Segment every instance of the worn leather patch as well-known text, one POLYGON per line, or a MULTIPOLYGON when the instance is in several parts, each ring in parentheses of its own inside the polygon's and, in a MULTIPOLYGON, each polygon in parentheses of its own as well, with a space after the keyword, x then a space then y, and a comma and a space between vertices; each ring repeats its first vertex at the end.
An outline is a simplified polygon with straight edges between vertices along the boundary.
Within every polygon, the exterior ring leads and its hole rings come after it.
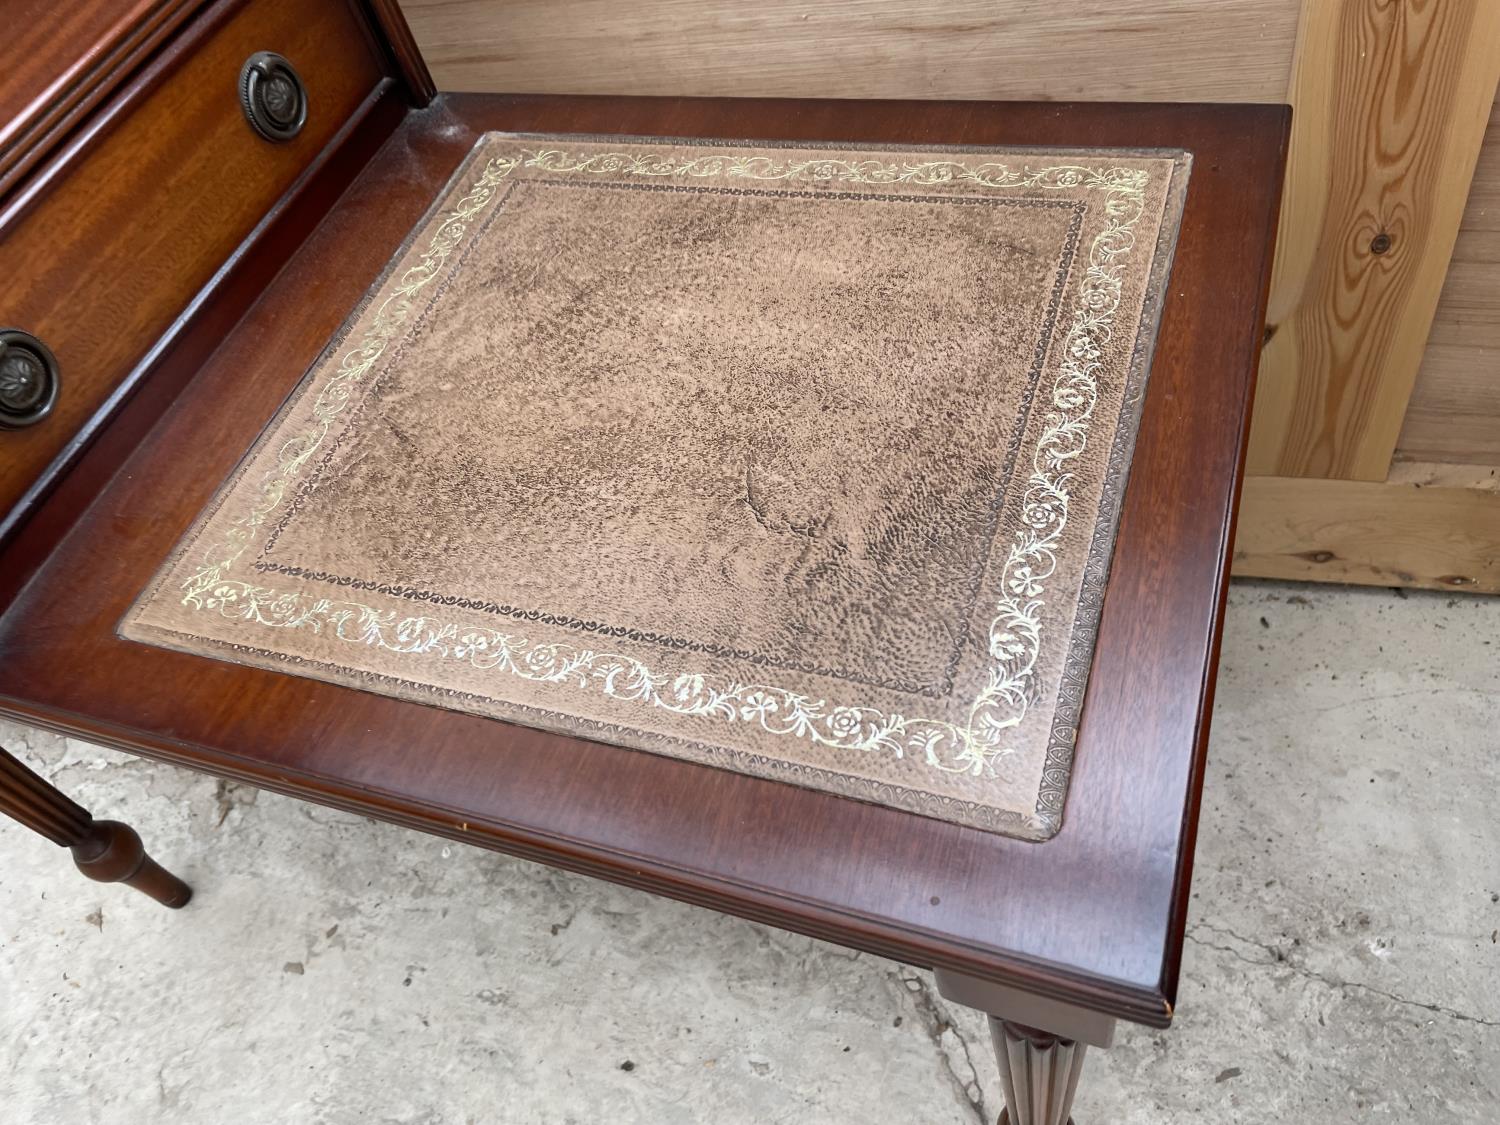
POLYGON ((1058 829, 1105 578, 1189 163, 1183 152, 886 150, 626 138, 487 135, 120 626, 125 637, 730 768, 1014 835, 1043 839, 1058 829))

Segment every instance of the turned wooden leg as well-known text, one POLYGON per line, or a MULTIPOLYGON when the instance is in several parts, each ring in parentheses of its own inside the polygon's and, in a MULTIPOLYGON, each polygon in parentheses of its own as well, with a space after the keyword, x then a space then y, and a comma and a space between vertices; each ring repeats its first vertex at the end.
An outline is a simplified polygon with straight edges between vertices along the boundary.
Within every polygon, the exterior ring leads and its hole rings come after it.
POLYGON ((1084 1044, 990 1015, 989 1020, 1007 1105, 1000 1118, 1000 1125, 1073 1125, 1070 1113, 1086 1049, 1084 1044))
POLYGON ((187 904, 193 894, 188 885, 158 865, 146 854, 139 836, 127 825, 113 821, 99 821, 0 747, 0 811, 52 841, 71 850, 76 866, 89 878, 103 882, 123 882, 174 910, 187 904))

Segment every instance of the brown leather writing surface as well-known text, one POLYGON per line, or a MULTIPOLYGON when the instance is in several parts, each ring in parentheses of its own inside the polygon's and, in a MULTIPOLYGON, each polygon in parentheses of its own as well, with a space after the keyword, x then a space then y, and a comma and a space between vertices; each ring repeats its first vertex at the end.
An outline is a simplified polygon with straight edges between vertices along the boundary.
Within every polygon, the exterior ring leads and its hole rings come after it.
POLYGON ((1177 152, 849 149, 489 134, 122 625, 124 636, 774 777, 1010 834, 1045 838, 1059 826, 1072 744, 1188 162, 1177 152))

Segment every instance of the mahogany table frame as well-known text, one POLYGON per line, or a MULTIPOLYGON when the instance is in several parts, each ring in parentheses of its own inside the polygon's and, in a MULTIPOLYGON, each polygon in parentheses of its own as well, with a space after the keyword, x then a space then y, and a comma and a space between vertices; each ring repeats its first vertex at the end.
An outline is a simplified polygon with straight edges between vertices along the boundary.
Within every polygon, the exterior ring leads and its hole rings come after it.
MULTIPOLYGON (((995 1027, 1012 1122, 1051 1121, 1076 1081, 1082 1043, 1107 1044, 1114 1018, 1165 1028, 1173 1017, 1227 572, 1253 379, 1260 346, 1289 122, 1286 107, 444 95, 416 110, 385 88, 234 260, 214 293, 188 316, 142 386, 0 556, 0 714, 47 729, 621 883, 932 969, 946 995, 1009 1021, 995 1027), (1195 160, 1112 565, 1061 832, 1034 844, 766 780, 124 641, 114 631, 127 607, 483 130, 896 143, 1187 148, 1195 160), (1026 1089, 1030 1065, 1045 1087, 1026 1089)), ((57 812, 64 798, 0 759, 0 809, 88 837, 89 822, 57 812)))

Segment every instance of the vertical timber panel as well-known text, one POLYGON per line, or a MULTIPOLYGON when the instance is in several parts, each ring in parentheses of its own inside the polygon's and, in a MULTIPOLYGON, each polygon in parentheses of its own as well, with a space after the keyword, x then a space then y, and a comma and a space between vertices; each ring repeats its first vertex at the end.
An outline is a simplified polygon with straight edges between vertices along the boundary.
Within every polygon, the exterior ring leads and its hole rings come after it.
POLYGON ((1500 70, 1500 0, 1304 0, 1289 96, 1295 110, 1289 167, 1247 471, 1253 474, 1381 481, 1387 474, 1454 244, 1500 70))

